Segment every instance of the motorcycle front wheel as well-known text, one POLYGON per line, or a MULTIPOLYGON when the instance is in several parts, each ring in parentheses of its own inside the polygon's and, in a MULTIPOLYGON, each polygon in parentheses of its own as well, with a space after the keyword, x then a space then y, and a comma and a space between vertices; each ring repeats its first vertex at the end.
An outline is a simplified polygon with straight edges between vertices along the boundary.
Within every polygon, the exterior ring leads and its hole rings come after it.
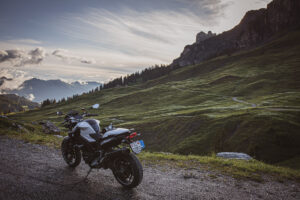
POLYGON ((141 183, 143 176, 143 169, 141 164, 135 155, 131 153, 129 153, 129 154, 116 157, 113 161, 112 170, 113 173, 116 179, 123 187, 128 188, 133 188, 137 186, 141 183))
POLYGON ((73 144, 72 144, 70 139, 69 137, 65 137, 62 142, 61 149, 63 157, 65 161, 70 167, 74 168, 80 164, 81 160, 81 154, 80 150, 75 149, 73 144))

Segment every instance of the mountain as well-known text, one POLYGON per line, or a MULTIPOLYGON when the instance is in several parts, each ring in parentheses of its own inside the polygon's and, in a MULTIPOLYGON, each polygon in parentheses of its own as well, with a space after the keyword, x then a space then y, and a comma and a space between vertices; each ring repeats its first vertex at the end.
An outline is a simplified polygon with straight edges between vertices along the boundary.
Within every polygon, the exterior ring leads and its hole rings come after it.
POLYGON ((255 47, 271 40, 288 31, 300 27, 300 0, 275 0, 268 4, 267 9, 253 10, 248 12, 237 26, 230 30, 221 34, 214 36, 210 31, 207 35, 201 31, 197 36, 197 41, 193 44, 185 47, 179 58, 175 59, 171 65, 175 67, 179 67, 201 63, 202 61, 221 55, 229 55, 236 51, 255 47))
MULTIPOLYGON (((278 35, 250 48, 240 48, 244 51, 234 51, 229 55, 217 56, 199 63, 174 69, 158 78, 121 87, 110 88, 79 96, 62 103, 50 105, 40 109, 14 115, 10 118, 27 122, 43 120, 50 120, 57 124, 61 123, 62 117, 55 114, 58 110, 64 113, 84 107, 91 113, 97 113, 96 119, 101 120, 101 127, 107 126, 111 121, 118 127, 134 128, 141 133, 147 150, 189 154, 208 155, 218 152, 230 151, 246 153, 257 159, 272 163, 289 162, 299 162, 300 152, 300 78, 300 28, 285 29, 286 25, 280 25, 289 23, 288 27, 295 27, 300 22, 292 20, 295 13, 290 12, 284 23, 277 19, 278 25, 274 21, 273 28, 279 32, 279 28, 285 32, 278 35), (100 109, 87 109, 95 103, 100 103, 100 109)), ((268 5, 268 13, 277 16, 274 20, 287 15, 285 4, 296 6, 297 2, 292 0, 275 0, 268 5), (271 12, 269 8, 275 6, 279 5, 277 12, 271 12)), ((224 35, 211 37, 199 43, 215 45, 214 38, 224 37, 224 41, 218 39, 221 44, 229 42, 224 35)), ((266 10, 259 10, 260 16, 264 17, 266 10)), ((250 15, 257 12, 251 10, 250 15)), ((212 49, 213 47, 205 46, 212 49)))
POLYGON ((215 152, 228 151, 243 152, 249 154, 257 159, 272 163, 276 163, 288 160, 296 160, 300 155, 300 121, 300 67, 300 30, 288 32, 281 37, 258 48, 212 59, 196 65, 188 66, 174 70, 168 74, 150 81, 137 83, 129 86, 106 89, 89 94, 85 94, 59 104, 50 105, 44 108, 17 115, 10 117, 27 121, 50 120, 58 124, 62 121, 61 117, 56 115, 57 109, 66 114, 69 110, 79 110, 84 106, 88 112, 99 114, 95 118, 101 121, 101 126, 105 127, 112 121, 116 127, 134 128, 142 134, 142 138, 145 142, 147 150, 191 154, 206 155, 215 152), (100 110, 87 109, 95 103, 100 103, 100 110))
POLYGON ((38 103, 32 102, 27 99, 23 97, 20 97, 14 94, 0 94, 0 113, 4 114, 12 112, 19 112, 24 110, 33 109, 39 107, 39 105, 38 103))
POLYGON ((4 92, 8 93, 17 94, 17 95, 25 97, 32 100, 36 102, 40 102, 46 99, 53 99, 60 100, 58 99, 69 97, 74 95, 75 94, 82 94, 83 92, 87 92, 93 89, 94 89, 100 85, 100 83, 96 82, 88 82, 84 84, 78 83, 80 82, 67 83, 63 81, 59 80, 43 80, 35 78, 33 78, 25 81, 20 85, 18 89, 7 91, 4 92))

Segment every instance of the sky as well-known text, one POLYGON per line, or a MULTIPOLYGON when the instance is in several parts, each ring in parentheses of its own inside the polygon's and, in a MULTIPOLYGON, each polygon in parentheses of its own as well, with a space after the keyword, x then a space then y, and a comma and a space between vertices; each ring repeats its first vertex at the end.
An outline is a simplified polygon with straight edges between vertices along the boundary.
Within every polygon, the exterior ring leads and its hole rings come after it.
POLYGON ((4 76, 14 79, 10 83, 1 87, 16 87, 25 80, 34 77, 42 79, 61 79, 69 82, 76 81, 92 81, 105 82, 117 77, 135 72, 156 64, 169 64, 179 56, 185 46, 195 42, 196 34, 201 31, 211 31, 218 34, 231 29, 240 22, 245 13, 249 10, 264 8, 272 0, 129 0, 8 0, 0 0, 0 77, 4 76))

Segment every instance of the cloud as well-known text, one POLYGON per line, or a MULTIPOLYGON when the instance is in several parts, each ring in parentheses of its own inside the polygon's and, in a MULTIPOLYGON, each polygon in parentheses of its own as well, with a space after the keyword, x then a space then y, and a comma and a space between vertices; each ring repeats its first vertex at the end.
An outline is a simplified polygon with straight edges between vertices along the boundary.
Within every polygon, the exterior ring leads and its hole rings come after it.
POLYGON ((5 62, 10 62, 14 65, 12 66, 18 67, 33 64, 40 64, 46 56, 45 52, 46 51, 42 48, 39 47, 32 50, 26 52, 26 51, 21 50, 17 49, 9 50, 0 50, 0 63, 5 62))
POLYGON ((62 23, 64 28, 62 32, 76 41, 80 41, 83 48, 93 49, 98 52, 97 59, 106 66, 116 66, 120 64, 129 67, 134 60, 142 61, 139 65, 145 67, 145 62, 150 61, 146 66, 163 63, 167 64, 180 54, 184 46, 195 41, 196 34, 200 31, 210 31, 206 27, 207 23, 214 24, 214 19, 207 20, 187 11, 177 12, 168 10, 162 11, 153 10, 145 13, 127 8, 125 8, 120 12, 116 13, 103 9, 94 9, 88 9, 84 14, 66 16, 62 23), (127 60, 126 63, 120 60, 127 60), (110 56, 103 56, 110 54, 110 56))
POLYGON ((3 76, 1 77, 0 78, 0 86, 2 86, 3 85, 5 81, 12 81, 13 79, 12 78, 8 78, 4 76, 3 76))
POLYGON ((59 49, 58 50, 54 50, 51 54, 57 57, 63 59, 61 60, 72 61, 72 60, 79 61, 80 63, 87 64, 91 64, 95 63, 95 61, 91 59, 88 59, 81 57, 76 56, 68 55, 68 51, 67 50, 59 49))
POLYGON ((4 92, 8 90, 11 90, 19 88, 19 87, 24 81, 29 79, 33 77, 31 76, 29 76, 28 73, 25 72, 21 70, 18 70, 21 68, 14 68, 8 67, 10 68, 0 68, 0 73, 2 77, 1 80, 5 79, 1 85, 0 86, 0 92, 4 92))
POLYGON ((32 101, 36 98, 35 97, 32 93, 28 95, 27 94, 26 98, 31 101, 32 101))
POLYGON ((22 58, 24 53, 22 51, 18 50, 1 50, 0 53, 0 62, 11 61, 16 59, 20 59, 22 58))
POLYGON ((42 42, 37 40, 31 39, 15 39, 13 40, 7 40, 6 42, 10 43, 23 44, 35 45, 39 45, 43 43, 42 42))

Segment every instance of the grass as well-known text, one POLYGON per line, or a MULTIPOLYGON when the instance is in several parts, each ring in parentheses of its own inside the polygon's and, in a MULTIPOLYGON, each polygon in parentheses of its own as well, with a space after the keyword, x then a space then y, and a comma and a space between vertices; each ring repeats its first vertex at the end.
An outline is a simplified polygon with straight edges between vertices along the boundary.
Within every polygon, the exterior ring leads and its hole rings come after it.
POLYGON ((257 159, 271 163, 282 163, 300 155, 300 120, 300 67, 300 31, 294 31, 277 40, 258 48, 212 59, 197 65, 189 66, 176 70, 165 76, 143 83, 139 83, 131 86, 108 89, 95 93, 82 95, 66 103, 51 105, 44 108, 11 115, 8 117, 21 123, 29 124, 43 120, 50 120, 61 128, 62 116, 57 116, 56 111, 68 112, 70 110, 79 110, 83 107, 87 108, 88 112, 99 114, 95 118, 101 121, 101 127, 105 126, 112 122, 119 127, 133 128, 142 133, 142 138, 150 151, 162 151, 182 154, 209 155, 213 152, 230 151, 245 152, 257 159), (232 96, 247 102, 257 104, 255 108, 249 104, 232 101, 232 96), (100 103, 100 109, 96 111, 88 108, 95 103, 100 103), (276 110, 271 108, 281 108, 276 110))
POLYGON ((239 179, 248 179, 260 182, 263 181, 263 176, 269 175, 277 180, 288 179, 300 181, 300 170, 296 170, 288 168, 276 166, 264 163, 253 159, 249 161, 233 159, 226 159, 217 157, 213 155, 211 156, 207 156, 187 155, 187 156, 175 154, 165 153, 143 152, 137 156, 142 160, 155 164, 164 164, 181 168, 191 169, 195 168, 198 169, 202 169, 211 171, 220 172, 223 174, 229 175, 239 179))
MULTIPOLYGON (((0 118, 0 135, 4 135, 8 137, 22 140, 28 142, 36 144, 46 145, 50 147, 56 148, 60 148, 61 143, 62 139, 54 135, 48 134, 43 133, 42 127, 38 125, 35 125, 27 123, 22 123, 11 120, 3 119, 0 118)), ((66 133, 63 132, 59 134, 62 136, 66 136, 66 133)))
MULTIPOLYGON (((198 169, 231 176, 237 179, 251 180, 259 182, 263 182, 265 176, 270 177, 277 181, 291 180, 300 181, 300 170, 296 170, 289 168, 267 164, 253 159, 249 161, 241 160, 219 158, 214 155, 209 156, 187 155, 182 155, 169 153, 151 152, 144 151, 138 155, 140 160, 145 163, 153 165, 166 165, 170 167, 181 168, 188 170, 191 169, 198 169)), ((2 130, 0 134, 10 138, 19 139, 30 143, 44 145, 59 149, 63 138, 59 138, 54 135, 47 135, 41 132, 40 127, 30 126, 32 131, 28 132, 28 125, 21 124, 25 128, 23 129, 12 128, 3 132, 2 130)), ((192 178, 196 178, 194 174, 188 171, 184 176, 185 179, 192 178)), ((216 178, 216 175, 210 174, 210 178, 216 178)), ((3 119, 0 119, 1 125, 3 125, 3 119)), ((60 135, 64 136, 67 134, 63 133, 60 135)))

